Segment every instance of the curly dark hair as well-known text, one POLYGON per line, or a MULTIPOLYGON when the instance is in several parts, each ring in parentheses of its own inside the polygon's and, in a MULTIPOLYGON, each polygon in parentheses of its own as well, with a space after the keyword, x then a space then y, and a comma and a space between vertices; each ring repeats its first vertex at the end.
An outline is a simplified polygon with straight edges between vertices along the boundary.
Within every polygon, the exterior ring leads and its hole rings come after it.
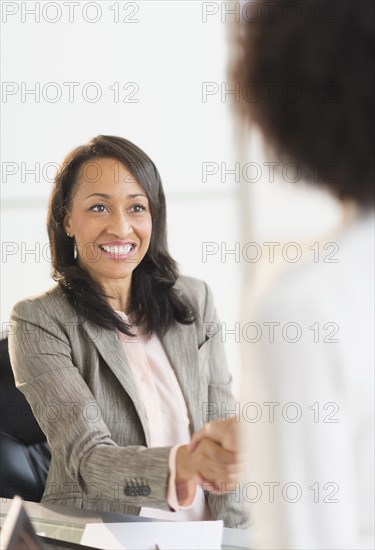
POLYGON ((328 187, 341 199, 351 198, 364 207, 374 205, 374 164, 375 34, 375 2, 371 0, 357 0, 327 1, 305 0, 298 2, 279 0, 271 3, 260 0, 252 0, 242 8, 241 58, 235 68, 235 78, 241 82, 242 92, 241 107, 248 120, 252 120, 260 126, 267 140, 283 159, 297 163, 308 180, 328 187))
POLYGON ((133 272, 131 290, 131 306, 135 324, 142 324, 148 334, 155 332, 162 336, 175 321, 185 324, 191 324, 194 319, 194 314, 187 298, 179 295, 174 286, 178 276, 177 265, 168 252, 167 241, 165 197, 160 176, 153 162, 141 149, 126 139, 114 136, 98 135, 87 144, 78 147, 68 154, 56 176, 50 199, 47 223, 52 259, 52 275, 68 299, 81 315, 99 326, 109 329, 117 329, 130 336, 134 335, 130 328, 115 312, 110 306, 102 289, 78 263, 74 256, 74 240, 67 236, 64 227, 64 218, 69 209, 82 165, 89 160, 104 158, 114 158, 125 166, 142 187, 149 201, 152 220, 152 233, 149 248, 144 258, 133 272))

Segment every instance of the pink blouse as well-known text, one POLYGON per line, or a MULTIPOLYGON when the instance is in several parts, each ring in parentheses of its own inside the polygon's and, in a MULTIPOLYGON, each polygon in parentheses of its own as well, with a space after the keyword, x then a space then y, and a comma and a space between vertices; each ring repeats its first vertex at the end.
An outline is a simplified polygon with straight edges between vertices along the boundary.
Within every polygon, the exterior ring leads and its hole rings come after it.
MULTIPOLYGON (((212 519, 200 485, 196 485, 196 493, 193 503, 188 506, 183 506, 180 501, 185 499, 179 495, 175 483, 176 466, 175 461, 176 453, 179 446, 190 442, 190 423, 184 398, 176 376, 159 338, 155 333, 149 338, 136 327, 132 330, 136 336, 132 338, 119 332, 119 336, 129 363, 148 423, 150 435, 150 440, 146 442, 149 447, 159 447, 172 446, 169 458, 169 480, 167 500, 173 512, 143 507, 139 515, 162 519, 179 521, 212 519)), ((115 311, 126 322, 131 324, 131 319, 123 312, 115 311)))

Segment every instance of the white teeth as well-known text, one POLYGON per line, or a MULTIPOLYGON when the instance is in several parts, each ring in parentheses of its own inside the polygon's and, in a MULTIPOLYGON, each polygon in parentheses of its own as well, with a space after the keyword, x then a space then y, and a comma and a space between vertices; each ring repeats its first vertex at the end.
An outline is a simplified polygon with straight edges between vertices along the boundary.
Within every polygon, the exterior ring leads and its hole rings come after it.
POLYGON ((113 254, 117 255, 121 255, 128 254, 132 249, 132 245, 130 244, 126 244, 128 245, 116 246, 109 246, 101 245, 101 248, 107 252, 113 254))

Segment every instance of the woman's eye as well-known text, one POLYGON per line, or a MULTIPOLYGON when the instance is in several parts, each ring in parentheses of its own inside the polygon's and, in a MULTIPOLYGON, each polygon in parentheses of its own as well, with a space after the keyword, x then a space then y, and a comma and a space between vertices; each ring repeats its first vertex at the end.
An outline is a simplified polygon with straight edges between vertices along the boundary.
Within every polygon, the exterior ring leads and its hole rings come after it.
POLYGON ((140 204, 134 204, 130 209, 130 211, 132 211, 136 213, 142 212, 146 210, 146 207, 144 205, 140 204))
POLYGON ((98 212, 100 213, 105 211, 106 210, 106 206, 102 204, 96 204, 90 208, 91 211, 98 212))

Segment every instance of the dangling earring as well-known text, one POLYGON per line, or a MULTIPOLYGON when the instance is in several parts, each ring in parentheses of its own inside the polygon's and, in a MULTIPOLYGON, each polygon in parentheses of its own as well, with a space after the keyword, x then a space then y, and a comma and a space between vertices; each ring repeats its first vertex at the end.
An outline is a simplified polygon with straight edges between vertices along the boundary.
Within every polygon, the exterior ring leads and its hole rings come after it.
MULTIPOLYGON (((78 255, 77 247, 76 245, 76 241, 74 240, 74 250, 73 255, 74 259, 76 259, 78 255)), ((72 235, 68 232, 66 232, 66 234, 69 238, 73 238, 74 239, 74 236, 72 235)))

